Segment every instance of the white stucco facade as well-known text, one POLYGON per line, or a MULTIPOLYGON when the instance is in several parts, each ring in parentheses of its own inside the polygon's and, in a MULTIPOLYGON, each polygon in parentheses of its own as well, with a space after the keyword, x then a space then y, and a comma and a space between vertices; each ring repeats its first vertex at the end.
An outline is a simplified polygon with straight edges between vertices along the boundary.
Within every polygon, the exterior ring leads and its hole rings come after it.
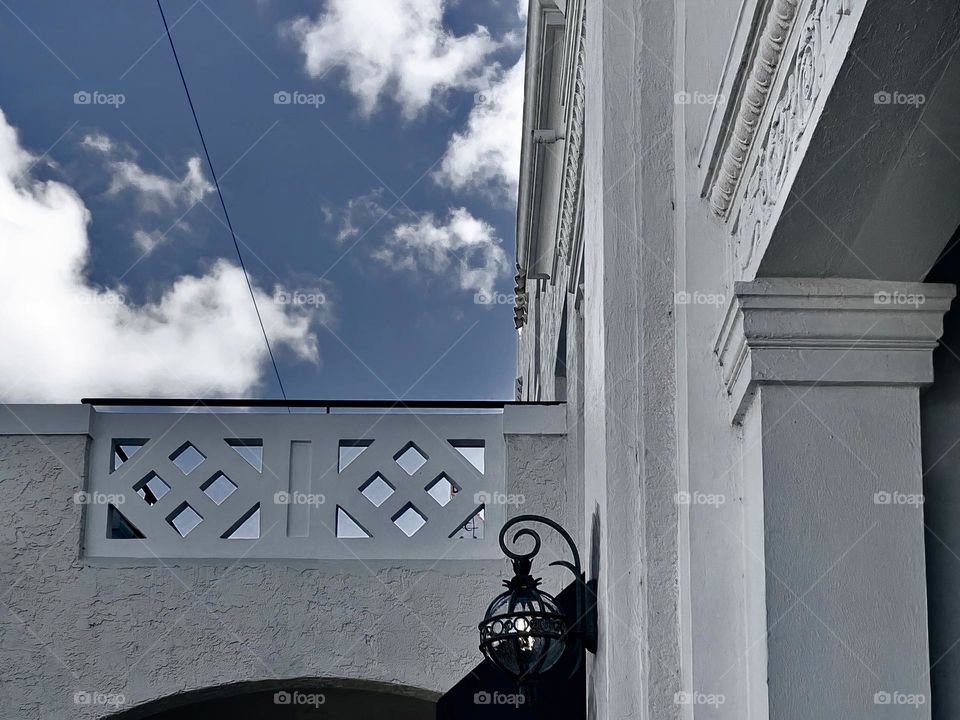
MULTIPOLYGON (((369 524, 371 538, 340 538, 323 525, 335 522, 335 485, 350 485, 360 506, 367 503, 341 468, 314 468, 308 490, 318 497, 308 537, 320 540, 309 557, 281 541, 300 539, 295 521, 261 522, 257 538, 223 541, 193 534, 205 524, 218 523, 216 510, 230 507, 233 496, 220 504, 197 497, 195 488, 222 463, 184 475, 172 467, 162 471, 171 509, 185 496, 205 519, 182 539, 173 527, 162 528, 165 496, 151 506, 135 493, 116 505, 132 523, 141 512, 159 511, 160 524, 142 527, 144 538, 111 539, 110 526, 99 518, 102 503, 117 503, 121 495, 101 477, 92 448, 121 429, 148 442, 123 465, 130 467, 124 484, 158 466, 149 448, 166 449, 164 441, 181 442, 171 425, 186 428, 208 463, 216 459, 214 439, 241 429, 265 438, 263 471, 248 484, 267 485, 288 466, 270 464, 269 437, 287 446, 310 437, 310 424, 329 418, 358 422, 366 437, 393 453, 392 438, 376 429, 378 419, 393 422, 426 449, 424 434, 438 439, 464 430, 448 415, 331 415, 252 413, 216 416, 210 413, 100 413, 87 406, 14 406, 0 410, 0 502, 8 511, 1 561, 4 580, 0 621, 0 651, 6 671, 0 687, 0 718, 105 717, 122 711, 146 718, 187 698, 237 694, 239 687, 336 693, 350 690, 386 699, 351 708, 387 708, 407 697, 433 703, 481 662, 476 626, 510 569, 505 559, 475 539, 453 538, 415 546, 400 530, 369 524), (350 550, 350 557, 324 556, 324 547, 350 550), (160 421, 165 431, 152 438, 143 430, 160 421), (243 552, 223 551, 227 542, 241 545, 243 552)), ((566 478, 565 420, 562 406, 509 406, 500 413, 478 416, 499 428, 500 438, 487 437, 485 476, 510 478, 503 487, 480 499, 489 509, 498 504, 503 515, 538 511, 576 530, 579 489, 566 478)), ((440 510, 474 502, 475 496, 451 499, 443 508, 421 489, 432 479, 436 453, 412 475, 398 467, 379 466, 398 496, 376 507, 389 517, 410 498, 430 522, 444 518, 440 510)), ((562 539, 544 533, 545 583, 566 584, 563 572, 545 565, 565 552, 562 539)), ((481 539, 495 547, 501 521, 488 512, 481 539)), ((466 470, 445 466, 449 476, 466 489, 466 470)), ((327 430, 314 444, 336 447, 338 439, 327 430)), ((235 470, 229 470, 238 487, 247 484, 235 470)), ((284 501, 275 507, 285 513, 295 506, 284 501)), ((233 509, 245 508, 243 496, 233 509)))
POLYGON ((960 274, 946 258, 960 215, 951 195, 960 190, 960 140, 954 127, 959 72, 951 51, 960 23, 957 8, 946 2, 897 3, 880 0, 706 0, 542 1, 531 3, 524 158, 517 259, 523 290, 518 365, 519 399, 565 398, 584 477, 584 531, 591 540, 601 604, 601 648, 588 669, 590 718, 947 718, 955 715, 955 559, 953 446, 960 437, 951 409, 954 351, 938 344, 960 274), (582 112, 546 78, 583 77, 582 112), (562 22, 568 49, 543 59, 542 40, 562 22), (566 139, 547 145, 533 140, 545 128, 566 139), (922 499, 934 481, 938 505, 922 499), (570 206, 580 217, 563 224, 570 206))

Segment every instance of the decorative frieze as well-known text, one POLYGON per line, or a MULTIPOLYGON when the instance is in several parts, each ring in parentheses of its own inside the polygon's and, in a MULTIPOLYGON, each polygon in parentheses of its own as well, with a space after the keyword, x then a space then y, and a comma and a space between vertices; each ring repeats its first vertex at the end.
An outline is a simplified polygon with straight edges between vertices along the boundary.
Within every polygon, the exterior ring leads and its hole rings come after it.
POLYGON ((758 133, 762 114, 771 92, 776 74, 785 53, 786 43, 798 11, 799 0, 774 0, 769 9, 763 29, 757 36, 755 55, 752 64, 746 66, 747 76, 725 140, 725 147, 709 195, 712 210, 720 217, 725 218, 730 210, 734 195, 741 180, 748 155, 758 133))
POLYGON ((705 189, 713 213, 732 227, 734 276, 749 277, 775 224, 815 126, 818 110, 845 55, 845 44, 853 34, 848 0, 774 0, 760 5, 770 8, 753 21, 761 27, 753 43, 746 46, 747 57, 738 67, 743 80, 729 84, 740 88, 729 111, 725 130, 717 139, 714 171, 705 189), (846 33, 837 33, 844 24, 851 26, 846 33))

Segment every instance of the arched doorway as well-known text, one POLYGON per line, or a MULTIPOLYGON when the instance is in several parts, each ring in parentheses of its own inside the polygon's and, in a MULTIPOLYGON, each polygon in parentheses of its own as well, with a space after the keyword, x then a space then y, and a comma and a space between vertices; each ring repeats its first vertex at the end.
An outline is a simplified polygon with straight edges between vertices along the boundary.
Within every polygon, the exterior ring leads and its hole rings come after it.
POLYGON ((164 698, 126 710, 111 716, 115 720, 206 720, 210 718, 223 718, 231 720, 314 720, 318 718, 353 718, 357 720, 434 720, 436 713, 436 695, 420 689, 365 681, 305 679, 235 684, 200 690, 164 698))

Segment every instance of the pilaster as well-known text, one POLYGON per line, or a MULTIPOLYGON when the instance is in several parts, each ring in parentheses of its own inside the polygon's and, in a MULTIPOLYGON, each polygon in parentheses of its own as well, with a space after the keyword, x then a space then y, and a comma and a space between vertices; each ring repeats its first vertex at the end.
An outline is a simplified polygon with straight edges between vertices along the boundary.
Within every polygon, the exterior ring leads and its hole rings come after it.
POLYGON ((768 279, 736 284, 736 294, 716 346, 731 404, 731 420, 742 425, 744 584, 750 685, 766 689, 752 697, 751 717, 790 718, 832 717, 856 720, 881 717, 930 718, 930 705, 919 400, 919 388, 933 381, 932 358, 954 290, 953 286, 844 280, 768 279))

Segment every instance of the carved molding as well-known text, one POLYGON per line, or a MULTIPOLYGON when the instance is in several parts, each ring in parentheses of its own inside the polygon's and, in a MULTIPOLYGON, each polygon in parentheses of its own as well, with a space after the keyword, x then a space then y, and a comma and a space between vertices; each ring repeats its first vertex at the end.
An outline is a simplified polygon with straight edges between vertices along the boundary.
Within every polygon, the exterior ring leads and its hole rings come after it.
POLYGON ((748 75, 744 83, 724 144, 722 155, 709 194, 709 201, 714 212, 721 218, 726 218, 741 178, 750 149, 757 135, 762 115, 771 91, 777 70, 783 58, 787 39, 797 15, 800 0, 773 0, 766 17, 764 26, 757 36, 753 62, 747 66, 748 75))
MULTIPOLYGON (((751 54, 740 71, 746 75, 726 130, 718 140, 717 167, 706 189, 711 209, 721 220, 732 223, 734 275, 739 278, 750 277, 775 222, 787 189, 800 164, 819 107, 846 52, 837 31, 843 24, 856 25, 849 21, 851 0, 771 0, 764 24, 751 47, 751 54)), ((843 36, 848 41, 853 32, 849 27, 843 36)))

